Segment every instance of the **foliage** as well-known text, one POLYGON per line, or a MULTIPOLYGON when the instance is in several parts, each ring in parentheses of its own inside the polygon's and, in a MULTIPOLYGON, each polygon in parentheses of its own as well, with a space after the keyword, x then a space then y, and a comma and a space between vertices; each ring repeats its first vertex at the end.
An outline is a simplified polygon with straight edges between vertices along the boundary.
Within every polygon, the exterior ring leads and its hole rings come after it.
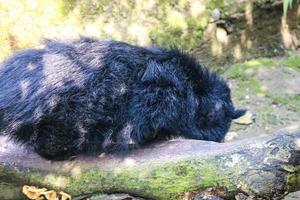
POLYGON ((293 0, 283 0, 283 6, 284 16, 286 16, 288 8, 291 8, 293 3, 293 0))
POLYGON ((218 5, 216 0, 206 0, 202 2, 194 0, 153 0, 149 1, 133 0, 135 1, 127 0, 121 1, 115 0, 111 1, 105 0, 55 0, 51 1, 33 0, 16 0, 12 1, 0 0, 0 27, 1 31, 0 38, 1 45, 0 50, 0 60, 6 57, 12 52, 26 47, 35 46, 44 38, 75 38, 81 35, 93 36, 105 39, 110 38, 141 45, 145 45, 154 44, 166 46, 175 46, 187 49, 193 48, 198 44, 202 37, 203 31, 208 22, 210 13, 213 8, 218 5))
MULTIPOLYGON (((256 53, 263 56, 270 56, 279 55, 282 51, 276 46, 280 41, 271 42, 273 36, 260 40, 261 36, 258 32, 262 32, 264 37, 266 35, 276 35, 277 26, 269 25, 275 17, 260 20, 259 23, 254 23, 252 28, 246 29, 254 32, 246 31, 246 42, 240 43, 240 39, 234 36, 244 31, 239 30, 234 32, 230 35, 231 41, 227 44, 221 44, 220 47, 223 51, 218 55, 209 53, 219 47, 209 42, 207 47, 203 48, 202 41, 204 35, 210 35, 214 38, 214 33, 208 34, 204 31, 209 29, 208 26, 213 24, 211 19, 212 11, 217 8, 219 10, 222 17, 236 13, 244 13, 246 6, 252 4, 263 4, 269 1, 254 0, 256 1, 243 1, 239 2, 228 0, 152 0, 147 1, 139 0, 57 0, 50 1, 36 0, 0 0, 0 28, 1 32, 0 37, 0 61, 8 57, 11 53, 21 49, 39 45, 43 38, 54 38, 65 39, 76 38, 80 35, 96 37, 102 39, 111 39, 120 40, 134 44, 145 45, 157 45, 167 47, 172 47, 176 46, 185 50, 194 50, 200 47, 204 51, 196 55, 201 55, 201 59, 210 58, 214 61, 212 64, 208 62, 210 66, 217 61, 218 67, 234 60, 236 46, 241 45, 242 59, 246 58, 249 51, 251 55, 256 53), (268 47, 258 51, 257 48, 261 43, 268 47), (250 34, 256 36, 256 40, 251 40, 250 34), (269 23, 264 26, 266 19, 269 23), (272 53, 274 48, 277 53, 272 53), (263 28, 268 26, 268 30, 263 28), (247 43, 247 48, 243 45, 247 43)), ((285 4, 286 11, 291 5, 292 0, 283 0, 285 4)), ((235 23, 237 28, 243 27, 244 23, 242 25, 235 23)), ((255 8, 251 11, 255 19, 255 8)), ((289 26, 292 32, 294 26, 289 26)), ((297 21, 293 19, 288 22, 297 21)))

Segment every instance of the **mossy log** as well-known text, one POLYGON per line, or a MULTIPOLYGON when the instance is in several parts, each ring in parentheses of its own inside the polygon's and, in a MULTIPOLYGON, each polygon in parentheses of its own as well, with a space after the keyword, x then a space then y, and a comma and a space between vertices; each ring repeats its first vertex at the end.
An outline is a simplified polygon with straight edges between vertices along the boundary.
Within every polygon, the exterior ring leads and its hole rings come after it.
POLYGON ((108 193, 124 193, 139 197, 154 199, 191 199, 200 194, 213 195, 227 199, 233 199, 237 194, 267 199, 280 199, 290 192, 300 189, 300 127, 295 127, 280 131, 272 135, 225 143, 220 143, 192 140, 174 140, 150 146, 144 149, 137 150, 123 158, 107 155, 103 155, 91 157, 81 156, 69 161, 47 161, 31 151, 10 142, 4 137, 0 137, 0 199, 23 199, 21 190, 23 185, 32 185, 67 192, 77 197, 85 194, 108 193))

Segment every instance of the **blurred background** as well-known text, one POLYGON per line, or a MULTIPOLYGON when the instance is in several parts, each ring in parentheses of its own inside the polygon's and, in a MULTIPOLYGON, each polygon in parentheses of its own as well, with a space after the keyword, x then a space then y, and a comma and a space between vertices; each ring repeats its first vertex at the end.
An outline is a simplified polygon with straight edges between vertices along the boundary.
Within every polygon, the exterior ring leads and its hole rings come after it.
MULTIPOLYGON (((0 60, 2 61, 14 52, 24 48, 33 47, 41 47, 43 38, 54 38, 62 40, 78 38, 80 35, 91 36, 101 39, 113 39, 146 46, 179 47, 196 56, 202 63, 219 72, 227 79, 232 90, 233 101, 238 105, 249 110, 250 114, 244 120, 234 123, 226 139, 227 141, 272 133, 279 129, 300 123, 300 9, 299 0, 0 0, 0 60)), ((291 194, 289 198, 300 199, 300 194, 291 194)))
POLYGON ((80 35, 93 36, 102 39, 111 38, 141 45, 158 45, 166 47, 177 46, 193 53, 211 67, 225 68, 237 61, 243 61, 258 57, 271 57, 284 55, 287 50, 297 50, 300 44, 299 37, 300 33, 299 24, 299 1, 293 0, 184 0, 63 0, 0 0, 0 60, 4 59, 14 51, 27 47, 33 47, 40 43, 42 38, 51 38, 66 39, 75 38, 80 35), (286 17, 283 17, 283 1, 292 3, 287 10, 286 17))

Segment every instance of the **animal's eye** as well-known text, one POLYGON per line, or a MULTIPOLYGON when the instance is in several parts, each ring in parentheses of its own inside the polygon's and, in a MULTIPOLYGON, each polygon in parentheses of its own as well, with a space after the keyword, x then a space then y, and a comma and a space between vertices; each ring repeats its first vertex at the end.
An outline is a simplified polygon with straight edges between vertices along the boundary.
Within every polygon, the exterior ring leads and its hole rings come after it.
POLYGON ((209 122, 212 122, 216 120, 216 116, 215 112, 210 112, 207 114, 207 118, 209 122))

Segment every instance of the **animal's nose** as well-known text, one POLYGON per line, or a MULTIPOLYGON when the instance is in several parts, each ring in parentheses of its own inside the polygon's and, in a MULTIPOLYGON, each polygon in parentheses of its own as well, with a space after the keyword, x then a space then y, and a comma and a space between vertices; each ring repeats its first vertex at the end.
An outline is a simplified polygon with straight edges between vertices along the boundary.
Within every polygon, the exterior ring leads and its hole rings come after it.
POLYGON ((215 119, 215 113, 213 112, 209 112, 207 115, 208 120, 209 122, 213 122, 215 119))

